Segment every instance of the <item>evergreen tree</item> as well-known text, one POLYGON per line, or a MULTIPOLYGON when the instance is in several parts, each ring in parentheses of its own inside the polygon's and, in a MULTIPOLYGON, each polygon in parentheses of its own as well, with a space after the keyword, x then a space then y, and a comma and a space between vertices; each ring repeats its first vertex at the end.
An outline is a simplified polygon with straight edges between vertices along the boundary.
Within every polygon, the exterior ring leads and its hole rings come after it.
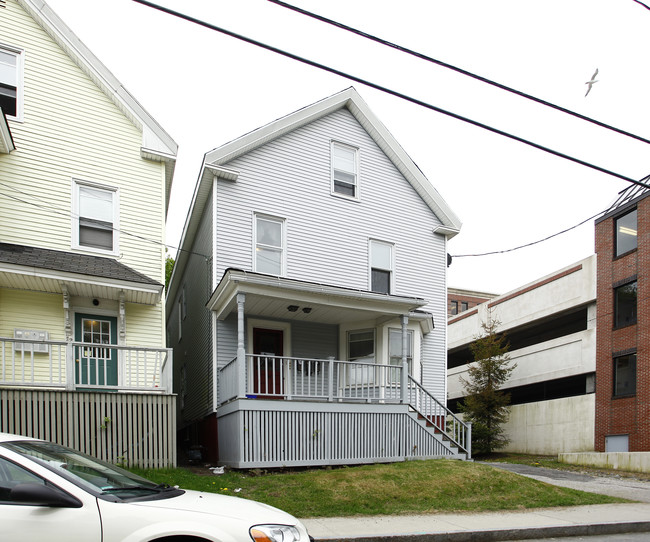
POLYGON ((467 379, 460 378, 466 396, 460 408, 466 422, 472 422, 472 449, 475 454, 488 454, 507 445, 509 440, 502 427, 509 417, 510 394, 503 392, 501 388, 517 365, 510 365, 510 358, 508 354, 509 345, 504 334, 496 332, 500 323, 488 316, 488 321, 481 323, 482 332, 470 346, 475 362, 469 366, 467 379))

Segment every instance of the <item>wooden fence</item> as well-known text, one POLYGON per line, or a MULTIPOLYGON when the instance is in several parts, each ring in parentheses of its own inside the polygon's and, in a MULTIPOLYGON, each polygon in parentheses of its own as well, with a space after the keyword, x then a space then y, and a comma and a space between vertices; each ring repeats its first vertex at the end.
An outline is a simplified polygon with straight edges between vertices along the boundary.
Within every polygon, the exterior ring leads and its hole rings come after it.
POLYGON ((133 394, 0 389, 0 431, 47 440, 70 447, 108 462, 146 468, 161 468, 176 465, 176 396, 157 394, 133 394))

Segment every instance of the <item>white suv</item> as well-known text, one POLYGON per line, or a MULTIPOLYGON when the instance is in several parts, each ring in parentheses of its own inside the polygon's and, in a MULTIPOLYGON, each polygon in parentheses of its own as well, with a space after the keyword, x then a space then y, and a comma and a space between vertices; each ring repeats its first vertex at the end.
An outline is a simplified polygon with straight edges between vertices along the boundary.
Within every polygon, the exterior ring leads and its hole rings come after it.
POLYGON ((15 542, 118 542, 194 542, 209 541, 232 542, 310 542, 305 526, 289 514, 264 504, 240 498, 180 489, 176 487, 156 484, 117 467, 56 444, 0 432, 0 540, 15 542))

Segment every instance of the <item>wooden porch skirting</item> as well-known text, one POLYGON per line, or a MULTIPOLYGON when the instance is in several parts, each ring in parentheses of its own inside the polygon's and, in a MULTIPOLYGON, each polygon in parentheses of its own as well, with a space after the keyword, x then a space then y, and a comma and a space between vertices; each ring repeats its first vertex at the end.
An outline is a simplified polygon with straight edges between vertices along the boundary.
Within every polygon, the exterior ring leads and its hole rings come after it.
POLYGON ((220 407, 218 413, 219 464, 235 468, 251 468, 336 465, 402 461, 411 459, 450 458, 464 459, 438 434, 405 405, 393 404, 329 403, 240 399, 220 407))
POLYGON ((48 440, 70 447, 108 462, 148 468, 159 468, 176 465, 176 395, 138 394, 0 389, 0 431, 48 440))

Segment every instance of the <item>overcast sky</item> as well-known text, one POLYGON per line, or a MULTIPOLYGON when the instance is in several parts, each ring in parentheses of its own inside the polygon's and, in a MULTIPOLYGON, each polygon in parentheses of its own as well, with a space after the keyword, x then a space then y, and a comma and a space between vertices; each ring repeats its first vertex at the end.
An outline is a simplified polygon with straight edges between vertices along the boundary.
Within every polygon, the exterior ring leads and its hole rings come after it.
MULTIPOLYGON (((503 293, 593 254, 593 221, 554 239, 528 248, 494 256, 461 257, 457 255, 505 250, 541 239, 570 227, 607 208, 629 183, 393 97, 127 0, 48 0, 49 4, 180 145, 168 222, 167 242, 177 246, 204 153, 251 130, 353 85, 463 222, 462 232, 449 242, 448 250, 455 257, 449 269, 449 287, 503 293)), ((649 10, 633 0, 490 0, 293 0, 293 4, 638 135, 650 138, 648 47, 649 10), (600 73, 589 95, 585 97, 588 81, 597 67, 600 73)), ((290 11, 265 0, 159 0, 159 4, 313 60, 637 180, 650 174, 649 145, 589 124, 424 61, 416 59, 290 11)))

